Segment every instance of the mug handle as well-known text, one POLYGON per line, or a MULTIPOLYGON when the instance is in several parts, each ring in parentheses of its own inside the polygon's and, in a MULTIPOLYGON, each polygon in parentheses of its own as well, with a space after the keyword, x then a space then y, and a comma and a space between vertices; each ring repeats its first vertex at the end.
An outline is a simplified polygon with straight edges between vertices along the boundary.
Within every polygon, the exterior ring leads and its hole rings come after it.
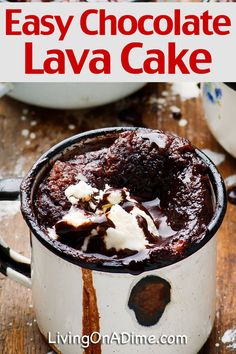
POLYGON ((7 94, 12 90, 13 90, 14 86, 12 83, 8 83, 0 82, 0 98, 7 94))
MULTIPOLYGON (((0 273, 21 284, 28 288, 32 287, 31 286, 31 264, 30 259, 27 258, 10 248, 0 236, 0 273)), ((18 200, 20 192, 20 187, 22 180, 21 178, 8 178, 4 179, 0 179, 0 201, 9 201, 18 200)))

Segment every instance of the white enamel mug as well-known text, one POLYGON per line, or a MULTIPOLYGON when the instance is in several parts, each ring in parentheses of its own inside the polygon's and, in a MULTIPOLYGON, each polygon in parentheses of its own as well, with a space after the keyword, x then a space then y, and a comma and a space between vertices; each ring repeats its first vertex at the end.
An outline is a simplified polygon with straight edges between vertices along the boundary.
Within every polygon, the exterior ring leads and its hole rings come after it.
MULTIPOLYGON (((207 164, 215 201, 215 210, 204 239, 192 249, 187 257, 173 264, 162 267, 153 264, 145 266, 142 271, 130 270, 121 266, 101 264, 89 264, 82 258, 78 259, 71 253, 66 252, 62 245, 55 247, 55 240, 49 239, 40 228, 34 213, 35 206, 33 200, 37 187, 52 164, 59 158, 90 150, 94 143, 102 147, 103 142, 114 138, 119 132, 136 128, 108 128, 83 133, 72 137, 53 147, 37 161, 21 184, 21 207, 23 215, 31 231, 32 248, 31 271, 30 262, 8 248, 4 242, 0 243, 0 269, 2 273, 32 289, 34 306, 39 329, 54 350, 64 354, 97 353, 108 354, 115 353, 130 354, 134 353, 189 354, 196 354, 205 343, 212 329, 215 315, 216 259, 216 233, 224 217, 226 206, 225 188, 221 177, 215 166, 203 153, 196 149, 196 154, 207 164), (141 316, 136 307, 137 303, 145 315, 141 316), (88 338, 94 343, 85 348, 88 338)), ((15 198, 18 193, 18 186, 11 180, 0 180, 0 199, 15 198)))
POLYGON ((206 119, 209 127, 211 131, 217 140, 224 148, 228 152, 233 156, 236 157, 236 140, 235 136, 236 126, 236 83, 202 83, 202 91, 203 103, 205 114, 206 119))

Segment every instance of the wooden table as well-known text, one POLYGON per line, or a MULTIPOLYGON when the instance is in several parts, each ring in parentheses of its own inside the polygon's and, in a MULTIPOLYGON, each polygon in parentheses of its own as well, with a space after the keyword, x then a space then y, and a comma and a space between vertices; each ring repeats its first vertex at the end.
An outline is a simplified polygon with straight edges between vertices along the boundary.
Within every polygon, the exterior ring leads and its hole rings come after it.
MULTIPOLYGON (((38 108, 21 103, 7 97, 0 100, 0 177, 11 176, 23 176, 37 158, 52 145, 73 134, 90 129, 101 127, 125 125, 143 125, 153 128, 168 130, 189 138, 197 146, 226 154, 226 160, 218 167, 225 178, 236 172, 236 161, 227 154, 223 150, 212 136, 207 127, 205 122, 200 98, 192 99, 182 102, 178 97, 162 96, 163 91, 169 90, 169 85, 158 84, 149 84, 142 90, 128 98, 112 104, 87 110, 60 111, 38 108), (187 125, 181 127, 178 121, 174 119, 170 109, 170 105, 175 105, 181 108, 182 117, 187 120, 187 125)), ((0 354, 45 354, 50 350, 44 342, 38 330, 30 291, 0 275, 0 354)), ((207 354, 220 353, 224 354, 230 352, 226 345, 221 342, 221 338, 226 330, 236 327, 236 222, 235 218, 236 206, 229 204, 226 217, 219 233, 218 252, 217 297, 217 312, 214 330, 202 353, 207 354)), ((13 205, 10 209, 10 216, 3 215, 3 207, 0 207, 0 216, 1 226, 0 233, 10 245, 25 255, 29 255, 29 232, 20 214, 13 205)), ((207 288, 202 290, 207 292, 207 288)))

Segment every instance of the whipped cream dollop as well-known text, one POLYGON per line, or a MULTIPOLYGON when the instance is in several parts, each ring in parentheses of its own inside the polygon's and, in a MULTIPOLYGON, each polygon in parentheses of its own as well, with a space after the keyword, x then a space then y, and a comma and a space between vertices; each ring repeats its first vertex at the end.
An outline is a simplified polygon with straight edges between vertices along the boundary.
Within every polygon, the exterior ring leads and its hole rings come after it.
MULTIPOLYGON (((62 219, 55 224, 54 228, 49 230, 49 236, 66 243, 69 242, 75 243, 78 241, 79 248, 85 252, 89 252, 90 246, 93 242, 96 242, 96 247, 100 247, 104 250, 113 250, 117 252, 125 250, 136 251, 141 251, 158 242, 159 234, 156 226, 151 216, 144 206, 135 199, 130 196, 130 193, 127 188, 115 189, 106 184, 104 190, 99 190, 83 180, 80 180, 77 184, 73 184, 66 188, 65 194, 71 205, 69 212, 64 215, 62 219)), ((97 252, 102 251, 99 248, 97 252)))
POLYGON ((78 184, 74 185, 70 185, 65 191, 65 194, 71 204, 76 204, 79 200, 86 201, 86 200, 89 201, 94 193, 98 192, 98 190, 87 183, 85 181, 81 180, 78 184))
POLYGON ((130 213, 124 210, 121 206, 117 204, 112 206, 107 216, 109 220, 111 220, 115 227, 109 227, 106 232, 107 234, 106 238, 104 239, 107 249, 113 248, 117 251, 124 249, 128 249, 133 250, 140 251, 146 248, 149 243, 148 239, 146 239, 144 231, 140 225, 139 218, 142 218, 147 225, 147 229, 149 233, 155 236, 159 236, 157 230, 153 221, 150 216, 140 209, 138 207, 134 206, 130 213))

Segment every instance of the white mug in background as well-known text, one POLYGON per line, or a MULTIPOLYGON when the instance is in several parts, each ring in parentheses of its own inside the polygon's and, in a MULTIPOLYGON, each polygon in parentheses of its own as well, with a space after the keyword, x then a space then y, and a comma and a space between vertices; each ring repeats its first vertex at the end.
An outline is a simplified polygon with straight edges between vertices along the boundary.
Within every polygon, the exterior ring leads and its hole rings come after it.
POLYGON ((236 158, 236 140, 235 136, 236 126, 236 83, 202 83, 202 91, 203 103, 205 114, 206 119, 209 127, 211 131, 217 140, 224 148, 228 152, 236 158))
MULTIPOLYGON (((216 271, 216 233, 225 215, 226 203, 224 183, 217 169, 207 156, 196 148, 196 153, 207 166, 214 196, 215 208, 205 236, 196 247, 191 249, 188 256, 182 260, 164 267, 158 267, 154 264, 147 264, 142 271, 130 270, 122 266, 99 264, 94 265, 65 252, 62 246, 54 247, 56 240, 50 240, 40 227, 34 213, 34 198, 37 187, 53 164, 57 159, 71 157, 74 153, 90 151, 93 144, 105 145, 123 131, 136 128, 108 128, 79 134, 61 142, 48 151, 37 161, 21 184, 21 210, 31 232, 32 250, 31 262, 8 248, 4 242, 0 241, 0 270, 4 274, 24 285, 32 288, 33 300, 37 321, 40 331, 55 351, 65 354, 79 354, 85 352, 80 344, 64 343, 57 340, 57 334, 81 337, 97 332, 109 337, 114 332, 118 335, 124 333, 148 337, 152 336, 158 341, 162 335, 173 339, 177 335, 187 338, 187 343, 181 344, 174 339, 172 345, 146 344, 135 345, 130 342, 119 346, 116 342, 110 344, 94 343, 88 353, 98 354, 123 353, 128 354, 145 353, 178 354, 196 354, 205 343, 213 327, 215 311, 216 271), (136 308, 137 299, 146 317, 145 322, 136 308)), ((19 186, 15 186, 13 180, 1 180, 0 185, 0 199, 16 198, 19 186)))

